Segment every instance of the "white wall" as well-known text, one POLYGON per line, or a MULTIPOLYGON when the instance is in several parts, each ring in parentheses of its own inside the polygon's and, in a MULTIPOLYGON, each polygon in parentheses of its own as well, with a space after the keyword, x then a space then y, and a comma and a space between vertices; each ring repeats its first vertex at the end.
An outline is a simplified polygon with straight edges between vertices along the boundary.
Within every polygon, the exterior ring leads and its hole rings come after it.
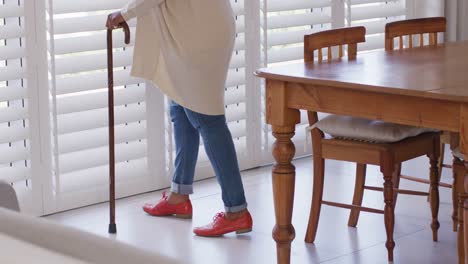
MULTIPOLYGON (((445 1, 443 0, 406 0, 413 2, 413 15, 412 15, 414 18, 427 17, 444 16, 444 11, 445 1)), ((455 0, 447 0, 450 1, 457 1, 455 0)))
POLYGON ((458 8, 459 15, 458 18, 458 30, 457 35, 459 40, 468 40, 468 0, 458 0, 459 7, 458 8))
POLYGON ((453 41, 468 40, 468 0, 445 0, 445 14, 447 18, 448 24, 448 40, 453 41))

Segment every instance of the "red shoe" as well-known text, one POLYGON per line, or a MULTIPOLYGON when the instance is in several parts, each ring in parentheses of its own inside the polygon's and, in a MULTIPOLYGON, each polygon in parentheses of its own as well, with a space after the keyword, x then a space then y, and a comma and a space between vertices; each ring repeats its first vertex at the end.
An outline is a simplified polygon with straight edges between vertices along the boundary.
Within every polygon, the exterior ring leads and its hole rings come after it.
POLYGON ((225 213, 219 213, 213 218, 213 222, 205 226, 201 227, 194 228, 193 232, 198 236, 211 237, 216 237, 221 236, 228 233, 235 232, 238 234, 246 233, 252 231, 253 223, 252 218, 248 210, 244 215, 237 219, 233 220, 229 220, 225 218, 225 213))
POLYGON ((174 216, 178 218, 186 218, 188 219, 192 218, 192 205, 190 199, 182 203, 173 205, 168 203, 166 193, 164 192, 161 200, 156 204, 145 204, 142 209, 147 213, 153 216, 174 216))

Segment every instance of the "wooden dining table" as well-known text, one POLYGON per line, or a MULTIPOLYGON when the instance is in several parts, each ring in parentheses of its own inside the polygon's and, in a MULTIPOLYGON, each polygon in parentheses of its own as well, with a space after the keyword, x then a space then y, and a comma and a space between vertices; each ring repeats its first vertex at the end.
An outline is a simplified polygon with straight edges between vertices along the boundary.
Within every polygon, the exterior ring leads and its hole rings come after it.
MULTIPOLYGON (((266 79, 266 122, 272 126, 272 133, 276 140, 273 145, 272 153, 276 162, 272 171, 274 200, 276 223, 273 230, 273 237, 277 246, 277 263, 290 263, 291 253, 291 243, 295 237, 295 230, 292 224, 295 178, 295 168, 292 162, 295 155, 295 146, 291 139, 294 135, 296 125, 300 123, 300 110, 346 115, 407 125, 431 128, 454 133, 459 135, 459 147, 465 158, 465 167, 468 168, 468 42, 443 43, 436 47, 428 47, 388 51, 381 50, 358 54, 357 59, 353 60, 344 59, 316 64, 302 62, 298 63, 260 69, 254 75, 266 79)), ((468 263, 468 249, 462 241, 468 239, 468 221, 459 220, 459 263, 468 263)), ((468 194, 468 178, 465 174, 464 180, 456 183, 455 189, 468 194)), ((468 219, 468 200, 464 201, 463 219, 468 219)))

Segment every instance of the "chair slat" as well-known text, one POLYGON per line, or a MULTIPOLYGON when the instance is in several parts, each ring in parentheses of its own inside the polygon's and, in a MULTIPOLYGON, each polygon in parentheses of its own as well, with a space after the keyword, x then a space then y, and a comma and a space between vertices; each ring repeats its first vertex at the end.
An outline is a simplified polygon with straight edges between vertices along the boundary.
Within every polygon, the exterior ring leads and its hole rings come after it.
POLYGON ((354 44, 348 44, 348 59, 356 59, 357 55, 357 43, 352 43, 354 44))

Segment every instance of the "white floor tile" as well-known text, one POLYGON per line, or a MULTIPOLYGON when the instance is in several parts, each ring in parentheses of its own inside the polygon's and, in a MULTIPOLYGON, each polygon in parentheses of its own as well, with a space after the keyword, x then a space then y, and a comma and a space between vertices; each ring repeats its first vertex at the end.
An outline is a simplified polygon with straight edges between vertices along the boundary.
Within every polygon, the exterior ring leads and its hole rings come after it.
MULTIPOLYGON (((162 191, 145 194, 117 201, 117 214, 118 234, 114 236, 107 234, 108 209, 107 204, 96 205, 46 217, 60 223, 137 246, 141 248, 177 258, 183 263, 276 263, 276 247, 271 235, 274 222, 274 212, 270 171, 271 166, 242 173, 250 211, 254 219, 254 229, 251 233, 237 236, 233 234, 220 238, 205 238, 197 237, 192 234, 192 227, 209 223, 216 212, 223 210, 219 186, 214 178, 195 183, 195 193, 192 197, 194 217, 191 221, 171 218, 157 218, 146 215, 140 208, 143 203, 160 199, 162 191)), ((295 161, 297 169, 293 221, 297 234, 292 247, 292 263, 325 263, 329 264, 348 263, 386 263, 385 233, 383 215, 362 213, 357 228, 347 227, 348 210, 323 206, 318 232, 315 244, 306 244, 304 239, 310 207, 312 187, 312 162, 310 157, 295 161)), ((441 188, 440 193, 441 201, 439 218, 441 223, 439 242, 432 242, 430 224, 430 209, 425 197, 399 196, 396 211, 395 240, 396 240, 395 263, 457 263, 456 234, 451 231, 451 190, 441 188)), ((351 163, 327 161, 324 199, 348 203, 352 200, 355 166, 351 163)), ((403 168, 404 173, 420 177, 428 177, 427 159, 423 158, 406 163, 403 168)), ((383 209, 383 193, 367 191, 364 198, 364 205, 383 209)), ((377 167, 371 166, 368 170, 367 185, 382 186, 382 177, 377 167)), ((402 180, 401 187, 426 191, 429 186, 402 180)), ((445 181, 451 182, 450 169, 442 175, 445 181)))

